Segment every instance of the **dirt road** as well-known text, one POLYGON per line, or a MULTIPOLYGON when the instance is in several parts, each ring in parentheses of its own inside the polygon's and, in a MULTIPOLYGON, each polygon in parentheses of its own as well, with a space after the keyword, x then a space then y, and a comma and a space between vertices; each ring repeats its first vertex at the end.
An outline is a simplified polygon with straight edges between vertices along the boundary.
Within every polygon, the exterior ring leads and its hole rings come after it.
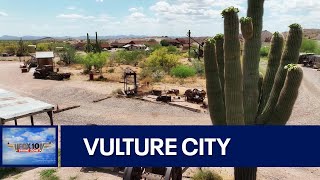
MULTIPOLYGON (((8 90, 62 107, 68 105, 79 105, 82 107, 54 115, 55 124, 62 125, 83 125, 88 124, 111 125, 211 125, 210 119, 208 114, 200 114, 167 105, 160 105, 129 99, 121 99, 113 98, 97 103, 93 103, 94 100, 103 98, 110 94, 115 89, 122 88, 122 84, 114 83, 92 82, 75 79, 63 82, 40 80, 34 80, 31 73, 21 74, 19 67, 20 64, 16 62, 0 62, 0 88, 8 90)), ((320 103, 319 99, 320 95, 320 72, 310 69, 304 69, 305 75, 298 99, 291 118, 289 122, 290 125, 320 125, 320 103)), ((315 180, 320 178, 320 168, 259 168, 259 179, 295 180, 302 179, 315 180)), ((97 173, 88 174, 79 172, 79 168, 59 168, 57 174, 63 179, 69 179, 69 177, 76 176, 80 179, 118 179, 119 177, 105 173, 97 173)), ((37 179, 41 168, 30 170, 19 175, 18 179, 37 179)), ((222 173, 225 179, 232 179, 232 168, 212 168, 222 173)), ((46 115, 39 115, 35 117, 35 124, 42 125, 49 124, 46 115)), ((25 119, 19 122, 20 125, 30 125, 29 120, 25 119)))

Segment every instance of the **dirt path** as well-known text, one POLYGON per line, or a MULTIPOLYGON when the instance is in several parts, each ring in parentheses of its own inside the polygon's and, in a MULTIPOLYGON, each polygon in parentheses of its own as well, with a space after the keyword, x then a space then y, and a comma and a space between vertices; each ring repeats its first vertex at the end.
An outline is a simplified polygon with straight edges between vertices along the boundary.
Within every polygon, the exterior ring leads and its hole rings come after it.
MULTIPOLYGON (((92 101, 105 97, 111 93, 114 89, 122 88, 122 84, 118 83, 91 82, 78 79, 73 79, 63 82, 38 80, 34 80, 31 73, 21 74, 19 67, 20 63, 14 62, 0 62, 0 88, 10 90, 20 94, 32 97, 52 104, 61 106, 66 105, 79 105, 82 107, 54 115, 55 124, 62 125, 82 125, 89 124, 112 125, 211 125, 210 119, 208 114, 199 114, 186 110, 166 105, 160 105, 128 99, 121 99, 113 98, 97 103, 92 103, 92 101)), ((300 94, 289 122, 290 125, 320 125, 320 103, 319 99, 320 95, 320 72, 307 68, 303 70, 305 75, 300 91, 300 94)), ((259 168, 258 179, 277 180, 296 180, 301 179, 316 180, 320 179, 320 168, 259 168)), ((80 172, 80 168, 58 168, 57 175, 62 179, 68 180, 71 177, 77 177, 77 179, 108 179, 112 180, 121 178, 111 174, 102 172, 84 173, 80 172)), ((45 168, 36 168, 7 179, 39 179, 39 172, 45 168)), ((232 179, 232 168, 211 168, 222 174, 225 179, 232 179)), ((49 124, 46 115, 39 115, 35 117, 35 123, 39 125, 49 124)), ((29 125, 29 119, 24 119, 18 122, 21 125, 29 125)), ((187 174, 191 174, 196 168, 191 168, 187 174)))

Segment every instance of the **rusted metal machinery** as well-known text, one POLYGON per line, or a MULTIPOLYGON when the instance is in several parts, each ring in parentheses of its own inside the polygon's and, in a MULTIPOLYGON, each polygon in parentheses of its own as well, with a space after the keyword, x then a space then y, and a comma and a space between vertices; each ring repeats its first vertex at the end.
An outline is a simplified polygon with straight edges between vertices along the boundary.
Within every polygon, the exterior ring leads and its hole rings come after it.
POLYGON ((52 65, 45 65, 40 68, 39 67, 37 68, 36 69, 33 75, 35 79, 45 79, 56 80, 60 81, 65 79, 69 79, 71 75, 70 73, 62 73, 54 72, 53 67, 52 65))
POLYGON ((130 68, 126 68, 124 72, 124 93, 128 96, 133 96, 137 94, 138 93, 137 76, 136 72, 135 72, 131 69, 130 68), (132 90, 129 86, 129 80, 128 78, 133 76, 134 86, 132 90))
POLYGON ((182 180, 183 169, 180 167, 163 167, 159 168, 143 167, 126 167, 124 171, 123 179, 126 180, 133 180, 148 179, 152 178, 153 179, 172 180, 182 180))
POLYGON ((38 66, 37 67, 33 75, 35 79, 43 79, 58 80, 69 79, 71 75, 70 73, 62 73, 54 72, 54 64, 53 60, 54 56, 53 52, 36 52, 36 58, 38 66))
POLYGON ((204 102, 206 96, 206 92, 204 90, 194 89, 193 90, 189 89, 185 92, 184 96, 185 95, 187 103, 188 102, 195 103, 199 104, 204 102))
POLYGON ((168 95, 171 94, 178 96, 180 92, 178 89, 172 89, 168 91, 167 92, 166 94, 168 95))
POLYGON ((172 100, 171 96, 158 96, 156 100, 156 101, 160 101, 166 103, 173 101, 172 100))

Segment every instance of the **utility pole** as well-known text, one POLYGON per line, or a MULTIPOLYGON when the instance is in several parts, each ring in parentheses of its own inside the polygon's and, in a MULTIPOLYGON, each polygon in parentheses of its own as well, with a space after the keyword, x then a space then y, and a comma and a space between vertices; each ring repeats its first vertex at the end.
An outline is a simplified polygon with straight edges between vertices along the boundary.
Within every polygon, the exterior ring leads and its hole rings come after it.
POLYGON ((188 33, 189 43, 188 41, 189 48, 189 50, 188 57, 189 55, 188 60, 191 61, 191 32, 189 29, 188 33))

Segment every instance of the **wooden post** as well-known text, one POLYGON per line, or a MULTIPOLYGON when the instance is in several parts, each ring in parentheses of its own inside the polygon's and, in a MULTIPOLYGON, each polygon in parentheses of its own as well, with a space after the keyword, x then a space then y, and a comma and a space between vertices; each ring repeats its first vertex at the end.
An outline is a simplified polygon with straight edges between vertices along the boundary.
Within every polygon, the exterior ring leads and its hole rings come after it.
POLYGON ((50 123, 52 127, 53 125, 53 112, 52 111, 48 111, 47 113, 50 119, 50 123))
POLYGON ((15 126, 19 125, 17 123, 17 119, 14 119, 15 123, 15 126))
POLYGON ((34 126, 34 121, 33 116, 30 116, 31 121, 31 125, 34 126))

